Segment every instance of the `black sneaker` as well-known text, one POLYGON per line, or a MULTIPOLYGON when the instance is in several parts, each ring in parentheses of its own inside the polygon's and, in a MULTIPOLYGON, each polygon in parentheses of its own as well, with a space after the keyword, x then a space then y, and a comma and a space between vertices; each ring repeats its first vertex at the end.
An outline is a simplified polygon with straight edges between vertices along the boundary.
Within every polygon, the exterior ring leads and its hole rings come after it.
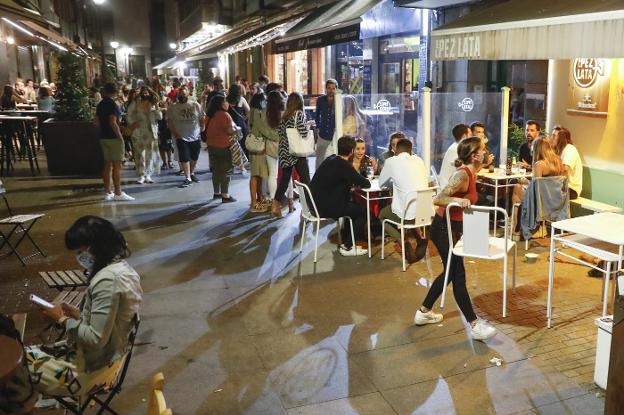
POLYGON ((190 186, 192 183, 193 182, 187 179, 185 179, 179 187, 181 188, 185 188, 190 186))
POLYGON ((222 195, 220 193, 218 194, 214 194, 212 198, 214 200, 218 199, 222 199, 222 195))
POLYGON ((227 203, 236 202, 236 199, 230 196, 231 197, 224 198, 226 197, 222 197, 222 203, 227 203))
POLYGON ((193 174, 192 173, 190 177, 192 182, 198 183, 199 181, 199 179, 193 174))

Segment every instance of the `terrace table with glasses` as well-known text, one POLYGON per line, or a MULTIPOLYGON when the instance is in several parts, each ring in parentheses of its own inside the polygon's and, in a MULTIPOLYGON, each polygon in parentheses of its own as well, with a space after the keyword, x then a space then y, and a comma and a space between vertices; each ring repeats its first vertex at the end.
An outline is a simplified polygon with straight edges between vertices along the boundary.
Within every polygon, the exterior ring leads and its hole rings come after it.
POLYGON ((16 151, 17 149, 20 160, 27 158, 30 164, 31 172, 33 176, 40 171, 36 153, 36 139, 35 134, 38 118, 35 116, 13 115, 0 115, 0 133, 1 137, 0 150, 0 175, 4 174, 5 167, 8 174, 13 168, 12 162, 16 157, 16 151), (15 140, 15 134, 17 131, 17 140, 15 140))
POLYGON ((370 209, 371 201, 381 200, 388 199, 392 199, 392 195, 390 193, 390 189, 380 187, 379 181, 376 177, 370 180, 371 184, 371 187, 366 189, 357 189, 361 192, 356 192, 356 194, 363 198, 366 202, 367 222, 367 231, 368 253, 370 259, 372 255, 371 250, 371 213, 370 209))
POLYGON ((568 258, 597 269, 597 267, 569 254, 561 252, 561 248, 556 247, 557 243, 602 259, 606 264, 606 270, 600 269, 605 274, 602 315, 606 315, 609 286, 609 280, 612 274, 616 274, 622 270, 622 265, 624 250, 624 215, 608 212, 561 220, 551 223, 552 230, 550 247, 549 278, 547 309, 548 328, 551 328, 552 308, 552 296, 554 281, 554 258, 557 253, 568 258), (615 264, 615 268, 611 268, 611 264, 615 264))
MULTIPOLYGON (((522 169, 516 171, 509 175, 506 174, 505 169, 497 168, 491 173, 487 170, 481 170, 478 174, 477 181, 482 185, 494 188, 494 206, 498 208, 498 198, 499 190, 507 187, 512 188, 516 183, 510 183, 510 180, 515 179, 516 181, 522 178, 530 178, 532 174, 522 169)), ((494 229, 497 225, 497 212, 494 210, 494 229)))

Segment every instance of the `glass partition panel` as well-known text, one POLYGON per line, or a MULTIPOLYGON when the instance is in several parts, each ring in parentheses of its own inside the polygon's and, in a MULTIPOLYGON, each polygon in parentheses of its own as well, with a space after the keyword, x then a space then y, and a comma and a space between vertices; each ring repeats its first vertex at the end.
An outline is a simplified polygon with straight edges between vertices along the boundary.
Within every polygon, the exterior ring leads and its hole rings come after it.
POLYGON ((343 135, 351 135, 365 140, 368 155, 378 158, 388 149, 390 135, 397 131, 401 131, 416 145, 416 138, 418 131, 418 105, 419 97, 417 92, 400 94, 392 93, 342 95, 342 129, 343 135))
POLYGON ((485 127, 485 133, 488 139, 487 145, 495 157, 495 163, 499 164, 501 130, 502 93, 431 93, 431 164, 439 172, 445 152, 454 141, 452 130, 454 126, 461 123, 469 125, 474 122, 481 122, 485 127))

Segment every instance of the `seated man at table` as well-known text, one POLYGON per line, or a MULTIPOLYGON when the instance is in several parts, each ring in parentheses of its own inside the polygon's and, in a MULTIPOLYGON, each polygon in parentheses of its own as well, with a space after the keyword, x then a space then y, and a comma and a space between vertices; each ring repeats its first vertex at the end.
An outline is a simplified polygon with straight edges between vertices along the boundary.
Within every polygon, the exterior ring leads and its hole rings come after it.
MULTIPOLYGON (((387 160, 379 178, 379 183, 382 187, 392 180, 393 186, 393 194, 392 203, 381 210, 379 216, 380 221, 388 219, 399 223, 404 212, 408 193, 428 188, 428 175, 424 162, 418 155, 412 154, 412 142, 407 139, 400 139, 396 145, 396 155, 387 160)), ((417 245, 415 251, 411 243, 406 244, 406 258, 410 263, 419 261, 425 256, 428 240, 415 230, 417 245)), ((398 241, 395 245, 396 250, 400 252, 400 231, 393 225, 389 224, 386 228, 389 235, 398 241)), ((406 223, 413 222, 415 215, 416 204, 412 203, 405 217, 406 223)))
POLYGON ((456 170, 455 161, 458 157, 457 151, 458 143, 463 139, 472 135, 470 128, 465 124, 458 124, 453 127, 452 132, 455 141, 447 150, 443 158, 442 165, 440 169, 439 180, 440 188, 444 188, 455 171, 456 170))
MULTIPOLYGON (((317 214, 322 217, 337 219, 346 215, 352 219, 356 240, 363 240, 366 217, 366 209, 351 202, 350 191, 352 187, 356 186, 367 189, 371 186, 370 182, 356 171, 349 160, 353 156, 356 143, 354 138, 350 136, 343 136, 338 141, 338 155, 331 155, 320 164, 311 181, 310 188, 318 210, 317 214)), ((341 230, 342 240, 342 245, 339 250, 342 256, 354 256, 368 254, 367 250, 357 246, 352 246, 352 242, 349 224, 345 221, 341 230)))

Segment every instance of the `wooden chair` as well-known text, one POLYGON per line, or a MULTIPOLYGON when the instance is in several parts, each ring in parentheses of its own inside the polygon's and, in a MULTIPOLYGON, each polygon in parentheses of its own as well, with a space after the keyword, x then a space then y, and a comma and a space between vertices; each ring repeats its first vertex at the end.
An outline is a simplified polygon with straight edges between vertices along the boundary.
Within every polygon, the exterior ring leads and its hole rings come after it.
POLYGON ((157 372, 152 378, 152 388, 148 404, 148 408, 147 415, 172 415, 172 410, 167 408, 166 402, 164 397, 163 390, 164 385, 165 381, 164 376, 162 372, 157 372))

